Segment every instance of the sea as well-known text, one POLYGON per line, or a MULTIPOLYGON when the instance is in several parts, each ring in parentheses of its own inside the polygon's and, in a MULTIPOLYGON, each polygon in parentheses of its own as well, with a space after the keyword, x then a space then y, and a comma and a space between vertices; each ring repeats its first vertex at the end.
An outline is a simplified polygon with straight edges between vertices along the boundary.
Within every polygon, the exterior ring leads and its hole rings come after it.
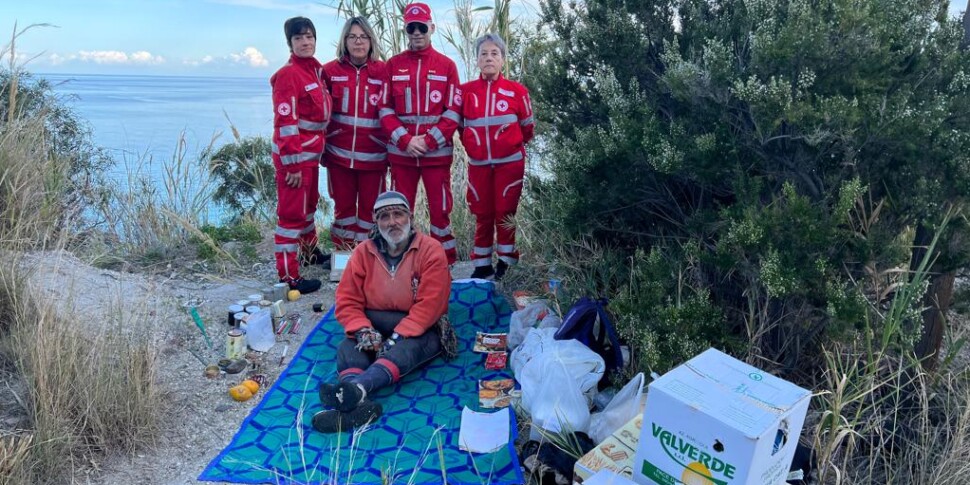
POLYGON ((55 91, 92 129, 93 142, 102 147, 120 164, 125 161, 145 159, 170 160, 184 135, 186 154, 196 155, 213 141, 217 146, 234 141, 230 126, 235 126, 241 136, 270 136, 272 131, 272 109, 270 85, 267 78, 193 77, 124 75, 87 75, 42 74, 53 86, 55 91))
MULTIPOLYGON (((37 74, 50 82, 55 92, 90 128, 93 143, 106 151, 114 162, 106 174, 111 180, 128 181, 134 173, 161 185, 165 168, 180 153, 184 160, 191 162, 198 160, 202 151, 211 144, 216 148, 234 141, 233 126, 241 137, 272 135, 273 114, 269 78, 73 74, 37 74)), ((210 207, 206 219, 219 221, 223 215, 219 207, 210 207)))

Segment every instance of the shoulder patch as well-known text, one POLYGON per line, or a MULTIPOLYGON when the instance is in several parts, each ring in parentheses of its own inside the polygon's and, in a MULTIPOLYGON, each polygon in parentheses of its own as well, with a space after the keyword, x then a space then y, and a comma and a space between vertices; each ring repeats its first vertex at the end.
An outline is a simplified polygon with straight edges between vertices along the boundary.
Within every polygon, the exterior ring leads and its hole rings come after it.
POLYGON ((277 113, 281 115, 282 116, 288 116, 291 112, 291 107, 289 103, 283 102, 277 106, 277 113))

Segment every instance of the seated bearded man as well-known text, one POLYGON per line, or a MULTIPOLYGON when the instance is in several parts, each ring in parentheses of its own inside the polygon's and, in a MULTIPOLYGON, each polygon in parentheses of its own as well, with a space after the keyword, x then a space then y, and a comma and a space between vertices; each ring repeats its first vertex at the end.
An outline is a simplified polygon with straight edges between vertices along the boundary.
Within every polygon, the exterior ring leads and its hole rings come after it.
POLYGON ((451 281, 446 254, 439 242, 412 229, 413 218, 408 201, 400 192, 388 191, 378 196, 373 209, 377 232, 354 249, 336 292, 336 318, 348 335, 337 350, 338 384, 322 384, 319 391, 321 402, 330 409, 319 412, 313 418, 314 429, 326 433, 350 430, 380 417, 382 405, 367 398, 376 390, 395 383, 404 375, 428 363, 442 352, 453 356, 454 347, 443 349, 441 335, 446 335, 446 342, 453 341, 447 315, 451 281))

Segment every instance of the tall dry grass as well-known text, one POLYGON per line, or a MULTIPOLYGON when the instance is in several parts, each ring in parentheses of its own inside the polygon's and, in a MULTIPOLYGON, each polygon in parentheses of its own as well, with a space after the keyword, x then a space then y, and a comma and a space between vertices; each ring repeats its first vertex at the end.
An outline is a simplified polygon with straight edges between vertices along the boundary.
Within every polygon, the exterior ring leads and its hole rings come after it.
MULTIPOLYGON (((107 322, 87 320, 85 315, 60 314, 40 283, 56 286, 57 253, 72 237, 65 228, 62 216, 76 210, 64 184, 70 168, 66 161, 58 159, 46 143, 45 112, 26 113, 18 109, 9 110, 16 115, 0 122, 0 364, 4 369, 4 378, 16 381, 0 387, 18 405, 0 410, 0 414, 28 424, 23 430, 0 429, 0 484, 18 485, 71 482, 75 471, 93 466, 107 450, 129 452, 153 440, 156 435, 161 402, 155 380, 156 363, 152 348, 131 333, 118 330, 127 323, 114 318, 107 322), (27 253, 43 254, 46 258, 26 259, 27 253)), ((14 81, 0 87, 12 104, 16 101, 18 87, 14 81)), ((13 43, 3 49, 14 58, 13 43)), ((21 67, 11 63, 14 72, 21 67)))

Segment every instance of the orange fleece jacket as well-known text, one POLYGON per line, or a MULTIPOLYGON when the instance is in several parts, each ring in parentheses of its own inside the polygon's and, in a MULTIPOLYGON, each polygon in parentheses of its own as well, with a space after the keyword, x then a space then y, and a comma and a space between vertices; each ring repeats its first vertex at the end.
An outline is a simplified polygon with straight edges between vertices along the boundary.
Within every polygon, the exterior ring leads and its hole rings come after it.
POLYGON ((336 290, 336 317, 349 337, 362 328, 372 327, 363 310, 399 311, 409 313, 395 328, 395 332, 404 337, 415 337, 424 334, 447 311, 450 292, 451 278, 445 253, 439 242, 418 232, 394 272, 389 269, 378 249, 375 240, 369 238, 355 248, 336 290))

